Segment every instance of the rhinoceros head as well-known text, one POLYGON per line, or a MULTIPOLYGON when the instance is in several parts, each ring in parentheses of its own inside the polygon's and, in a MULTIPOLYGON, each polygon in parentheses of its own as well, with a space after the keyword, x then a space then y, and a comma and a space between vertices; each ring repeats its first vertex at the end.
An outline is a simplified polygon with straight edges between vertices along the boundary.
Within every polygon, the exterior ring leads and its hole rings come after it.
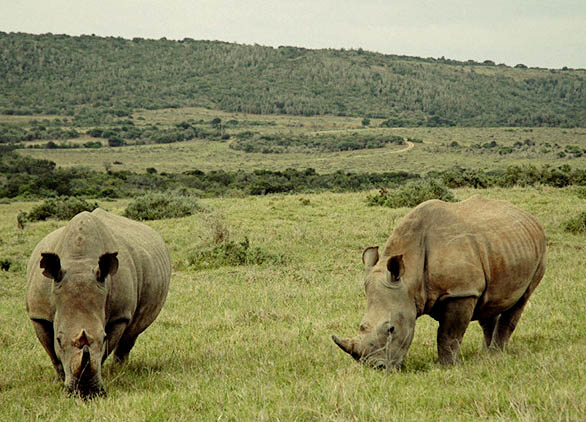
POLYGON ((108 277, 114 275, 118 269, 117 253, 104 253, 97 261, 90 259, 67 259, 62 263, 60 257, 54 253, 42 253, 40 264, 45 276, 53 280, 52 295, 55 304, 54 327, 54 343, 55 353, 63 365, 66 389, 70 392, 79 394, 83 397, 105 394, 101 373, 101 365, 103 357, 107 356, 106 351, 107 344, 105 328, 106 320, 107 287, 108 277))
POLYGON ((360 325, 360 333, 354 338, 340 339, 336 336, 332 336, 333 341, 343 350, 352 356, 356 360, 374 367, 391 369, 400 368, 413 338, 416 317, 417 313, 409 294, 403 255, 379 258, 378 247, 369 247, 363 253, 362 259, 366 270, 365 290, 367 300, 366 313, 360 325))

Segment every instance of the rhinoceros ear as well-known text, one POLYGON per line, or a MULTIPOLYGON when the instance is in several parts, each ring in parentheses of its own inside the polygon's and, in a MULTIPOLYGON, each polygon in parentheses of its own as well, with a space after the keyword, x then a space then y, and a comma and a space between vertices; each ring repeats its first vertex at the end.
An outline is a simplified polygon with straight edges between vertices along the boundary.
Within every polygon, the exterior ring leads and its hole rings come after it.
POLYGON ((40 268, 44 269, 43 270, 43 275, 48 278, 52 279, 57 282, 60 282, 62 279, 63 273, 61 268, 60 259, 58 255, 54 253, 41 253, 40 268))
POLYGON ((390 258, 387 262, 387 268, 389 272, 390 276, 390 281, 395 282, 400 280, 404 272, 404 264, 402 255, 397 255, 390 258))
POLYGON ((103 283, 108 275, 112 276, 116 274, 119 266, 119 262, 117 258, 118 251, 113 253, 106 253, 102 255, 99 259, 99 267, 97 277, 98 281, 103 283))
POLYGON ((372 267, 378 262, 379 258, 378 246, 373 246, 375 247, 367 247, 363 252, 362 257, 362 261, 365 266, 367 270, 372 267))

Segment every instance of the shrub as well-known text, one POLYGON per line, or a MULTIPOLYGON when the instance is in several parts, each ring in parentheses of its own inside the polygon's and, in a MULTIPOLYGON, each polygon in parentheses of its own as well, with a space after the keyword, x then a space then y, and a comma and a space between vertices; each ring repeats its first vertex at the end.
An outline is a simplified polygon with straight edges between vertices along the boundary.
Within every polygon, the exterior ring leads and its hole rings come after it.
POLYGON ((420 181, 413 182, 396 189, 389 190, 384 188, 380 190, 378 194, 373 196, 367 196, 368 205, 379 205, 393 208, 408 207, 414 207, 423 202, 432 199, 438 199, 449 202, 455 202, 454 194, 440 181, 433 179, 428 179, 420 181))
POLYGON ((480 170, 465 169, 457 167, 444 171, 441 175, 443 183, 445 183, 448 188, 470 187, 479 188, 486 188, 491 185, 492 182, 486 173, 480 170))
POLYGON ((90 141, 85 143, 82 145, 86 148, 100 148, 102 147, 102 143, 98 141, 90 141))
POLYGON ((268 252, 259 247, 252 247, 249 239, 246 235, 243 241, 239 242, 233 241, 229 230, 220 216, 212 215, 205 219, 208 221, 208 232, 204 241, 188 254, 187 261, 190 268, 197 270, 217 268, 224 266, 259 265, 265 263, 280 264, 284 262, 284 257, 280 254, 276 254, 268 252))
POLYGON ((115 135, 116 136, 109 137, 108 140, 108 145, 111 147, 118 147, 123 146, 125 145, 125 141, 120 137, 115 135))
POLYGON ((562 228, 563 226, 564 231, 575 234, 579 234, 586 233, 586 211, 574 217, 569 219, 564 222, 562 228))
POLYGON ((188 257, 188 262, 189 266, 196 270, 216 268, 224 266, 259 265, 267 262, 275 264, 279 264, 283 263, 283 256, 270 253, 258 247, 251 247, 248 237, 245 237, 242 242, 236 242, 228 239, 207 248, 197 250, 191 253, 188 257))
POLYGON ((59 197, 57 198, 47 199, 27 213, 22 213, 18 215, 21 216, 20 221, 43 221, 49 218, 54 218, 60 220, 69 220, 82 211, 92 211, 99 207, 96 202, 91 203, 79 198, 73 197, 59 197))
POLYGON ((183 217, 191 215, 197 212, 201 212, 206 209, 198 202, 196 198, 169 193, 152 193, 136 198, 133 202, 129 204, 124 212, 123 216, 136 220, 152 220, 183 217))

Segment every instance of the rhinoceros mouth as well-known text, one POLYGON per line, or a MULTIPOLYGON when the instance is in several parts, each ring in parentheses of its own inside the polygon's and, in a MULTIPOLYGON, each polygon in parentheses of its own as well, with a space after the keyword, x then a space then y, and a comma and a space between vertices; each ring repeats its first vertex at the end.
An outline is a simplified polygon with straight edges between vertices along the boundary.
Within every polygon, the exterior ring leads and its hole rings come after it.
POLYGON ((369 367, 378 370, 383 370, 387 368, 388 364, 388 356, 387 349, 386 345, 376 349, 360 358, 359 362, 364 364, 369 367))
POLYGON ((68 394, 73 396, 77 395, 84 399, 89 399, 106 395, 106 391, 99 377, 96 376, 89 380, 75 380, 68 384, 66 387, 68 394))

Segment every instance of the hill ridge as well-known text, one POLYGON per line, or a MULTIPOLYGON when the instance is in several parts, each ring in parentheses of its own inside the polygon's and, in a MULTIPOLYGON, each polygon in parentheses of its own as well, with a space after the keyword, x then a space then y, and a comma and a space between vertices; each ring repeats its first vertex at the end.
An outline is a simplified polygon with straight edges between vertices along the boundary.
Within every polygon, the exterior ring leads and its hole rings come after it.
POLYGON ((521 64, 511 67, 486 60, 482 63, 384 54, 362 50, 311 49, 285 46, 275 47, 189 39, 179 40, 83 36, 43 34, 0 33, 0 114, 62 114, 75 115, 109 113, 124 117, 136 109, 153 109, 202 106, 214 109, 262 114, 319 115, 343 115, 386 119, 387 126, 586 126, 586 70, 529 68, 521 64))

